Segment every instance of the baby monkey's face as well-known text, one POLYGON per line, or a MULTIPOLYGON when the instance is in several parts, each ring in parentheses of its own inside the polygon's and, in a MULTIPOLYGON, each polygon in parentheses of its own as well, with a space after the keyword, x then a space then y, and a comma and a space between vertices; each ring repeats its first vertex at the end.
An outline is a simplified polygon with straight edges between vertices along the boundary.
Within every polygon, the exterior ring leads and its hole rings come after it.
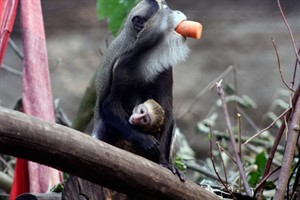
POLYGON ((155 101, 152 99, 150 99, 145 102, 141 104, 140 104, 134 108, 132 114, 129 119, 130 124, 139 126, 147 130, 152 131, 158 131, 158 129, 160 129, 163 124, 164 118, 164 111, 162 107, 155 101))

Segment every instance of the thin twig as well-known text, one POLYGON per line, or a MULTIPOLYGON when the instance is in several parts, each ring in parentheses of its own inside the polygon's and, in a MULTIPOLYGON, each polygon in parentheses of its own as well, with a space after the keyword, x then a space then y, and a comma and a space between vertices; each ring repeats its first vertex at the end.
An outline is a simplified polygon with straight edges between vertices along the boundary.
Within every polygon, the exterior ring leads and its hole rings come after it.
POLYGON ((287 186, 289 175, 293 160, 297 142, 300 131, 300 126, 299 128, 300 122, 300 98, 298 97, 297 101, 294 108, 293 113, 291 116, 291 119, 289 119, 288 128, 287 139, 285 151, 283 156, 282 165, 279 176, 278 182, 276 187, 276 191, 274 196, 274 200, 280 200, 284 198, 285 191, 287 186))
POLYGON ((227 187, 227 186, 223 181, 223 180, 218 172, 216 168, 213 154, 212 145, 212 129, 211 125, 208 124, 208 125, 210 129, 210 155, 212 163, 215 173, 218 177, 221 182, 226 189, 227 187))
MULTIPOLYGON (((295 65, 294 66, 293 77, 291 83, 291 88, 294 88, 295 81, 297 70, 298 63, 299 65, 300 63, 296 57, 295 65)), ((300 54, 300 44, 299 42, 298 55, 300 54)))
POLYGON ((237 165, 237 164, 234 157, 230 155, 231 154, 227 151, 221 146, 220 145, 221 150, 228 156, 235 165, 237 165))
POLYGON ((210 131, 210 154, 213 167, 215 172, 219 179, 219 180, 228 192, 232 195, 235 200, 237 200, 230 190, 225 182, 223 182, 223 180, 219 174, 216 168, 214 158, 212 151, 212 131, 213 133, 211 125, 209 125, 210 131))
POLYGON ((22 60, 24 59, 24 56, 20 49, 18 48, 14 41, 10 38, 8 41, 9 45, 19 58, 22 60))
POLYGON ((241 153, 242 155, 241 150, 242 152, 241 148, 242 150, 241 143, 241 116, 238 112, 237 117, 238 121, 237 119, 238 123, 238 153, 241 160, 241 153))
POLYGON ((217 83, 216 82, 218 93, 222 102, 224 115, 225 115, 225 119, 227 126, 228 131, 230 136, 231 143, 233 147, 234 154, 237 164, 238 170, 240 171, 243 182, 243 185, 246 192, 248 196, 252 196, 253 195, 247 180, 244 168, 242 163, 239 157, 234 136, 231 125, 230 119, 226 102, 225 97, 224 90, 222 85, 222 81, 221 81, 217 83))
POLYGON ((54 71, 61 65, 62 61, 62 59, 61 58, 57 58, 56 61, 55 65, 52 67, 51 68, 52 73, 54 71))
MULTIPOLYGON (((256 139, 251 140, 251 144, 252 144, 256 146, 257 147, 258 145, 268 149, 272 147, 273 146, 273 142, 271 142, 264 140, 258 139, 254 138, 256 139)), ((220 137, 226 140, 230 139, 229 138, 228 134, 221 132, 214 132, 214 134, 216 137, 220 137)), ((250 138, 247 136, 241 136, 241 141, 244 142, 248 140, 250 138)), ((278 145, 278 150, 283 152, 284 151, 284 147, 280 145, 279 147, 278 145)), ((235 136, 235 140, 239 139, 237 138, 239 137, 235 136)), ((248 147, 250 144, 248 143, 246 147, 248 147)))
POLYGON ((286 87, 290 90, 294 92, 295 91, 291 88, 290 87, 285 81, 283 75, 281 68, 281 64, 279 55, 277 47, 275 43, 275 42, 274 38, 271 38, 272 43, 276 54, 277 62, 280 76, 282 81, 286 87))
POLYGON ((209 178, 216 180, 220 180, 220 178, 221 178, 222 181, 225 182, 225 179, 221 177, 219 178, 219 177, 215 175, 216 174, 210 172, 210 171, 196 163, 187 163, 186 166, 187 164, 187 168, 193 170, 202 174, 209 178))
MULTIPOLYGON (((276 152, 279 144, 286 127, 286 123, 282 123, 282 124, 277 134, 273 147, 272 147, 270 152, 268 158, 265 169, 263 175, 263 179, 268 175, 273 162, 273 159, 276 152)), ((259 186, 261 187, 257 187, 256 191, 258 200, 261 200, 262 198, 263 189, 265 184, 263 183, 259 186)), ((292 101, 293 108, 296 103, 297 99, 299 98, 300 92, 300 84, 299 84, 292 101)), ((287 111, 285 118, 288 119, 290 118, 291 114, 291 108, 288 113, 287 111)))
POLYGON ((188 113, 189 113, 195 103, 197 102, 198 98, 199 98, 211 89, 212 85, 214 85, 216 81, 217 81, 226 76, 231 72, 234 68, 231 64, 225 71, 212 81, 204 88, 200 91, 198 93, 194 98, 192 101, 182 113, 178 115, 177 119, 181 119, 183 117, 188 113))
POLYGON ((67 115, 62 108, 57 108, 56 111, 56 120, 57 120, 59 124, 69 127, 73 126, 72 125, 72 122, 71 121, 68 117, 67 115))
POLYGON ((262 133, 266 131, 272 127, 276 122, 284 116, 286 115, 286 113, 290 111, 290 108, 287 109, 281 114, 268 126, 255 134, 248 139, 247 141, 243 143, 243 145, 247 145, 249 142, 262 133))
POLYGON ((217 140, 216 145, 217 145, 220 156, 223 169, 225 178, 225 184, 228 185, 228 180, 227 176, 226 169, 224 162, 224 160, 222 154, 222 150, 220 145, 218 141, 217 140))
MULTIPOLYGON (((298 63, 299 64, 300 64, 300 62, 298 62, 298 59, 296 58, 294 69, 293 73, 293 77, 291 83, 291 88, 294 88, 295 81, 297 70, 298 63)), ((292 105, 292 100, 293 94, 290 90, 290 105, 292 105)), ((300 54, 300 44, 299 42, 298 55, 300 54)))
POLYGON ((243 119, 245 119, 253 129, 257 132, 259 131, 259 128, 247 113, 242 109, 238 106, 236 107, 239 114, 240 113, 243 117, 243 119))
MULTIPOLYGON (((294 175, 296 171, 298 169, 299 169, 299 159, 298 162, 296 164, 293 168, 291 173, 290 174, 288 181, 288 185, 291 185, 291 181, 294 180, 295 182, 293 183, 296 183, 297 179, 298 178, 294 177, 294 175)), ((289 191, 290 189, 288 186, 286 192, 287 196, 287 200, 290 200, 289 194, 291 192, 289 191)), ((294 191, 294 189, 292 192, 293 195, 294 191)), ((298 174, 299 173, 295 174, 298 175, 298 174)), ((292 185, 295 186, 295 185, 296 184, 292 185)))
MULTIPOLYGON (((274 156, 281 139, 282 136, 286 127, 286 123, 283 123, 280 128, 277 135, 272 148, 269 154, 266 166, 264 171, 263 178, 267 176, 271 167, 274 156)), ((277 3, 280 10, 281 15, 288 29, 294 48, 294 49, 296 56, 296 61, 294 70, 293 74, 293 78, 291 84, 291 88, 294 88, 295 79, 297 68, 297 63, 300 63, 299 55, 300 49, 300 47, 297 53, 297 51, 293 35, 290 27, 286 19, 280 3, 280 0, 277 0, 277 3)), ((299 84, 297 90, 294 95, 294 96, 291 101, 292 106, 293 108, 299 98, 300 89, 300 85, 299 84)), ((257 189, 257 194, 258 200, 261 200, 262 198, 263 189, 265 184, 263 181, 262 184, 257 189)), ((285 119, 289 119, 291 114, 291 108, 286 114, 285 119)), ((291 91, 291 95, 292 97, 292 93, 291 91)))
POLYGON ((22 77, 22 72, 19 71, 5 64, 0 65, 3 67, 1 68, 12 74, 19 77, 22 77))
POLYGON ((298 191, 300 186, 299 185, 300 171, 300 167, 299 169, 300 163, 300 159, 298 159, 298 161, 296 165, 295 169, 297 169, 297 171, 293 186, 292 194, 296 194, 298 192, 296 191, 298 188, 298 191))
POLYGON ((0 155, 0 160, 7 168, 9 172, 9 173, 13 175, 14 174, 14 170, 11 165, 6 162, 8 161, 5 161, 0 155))
POLYGON ((260 182, 256 187, 257 188, 259 188, 263 185, 261 184, 265 184, 265 183, 269 177, 281 168, 282 167, 277 167, 275 170, 270 173, 269 173, 264 177, 263 178, 260 182))
POLYGON ((281 15, 288 30, 291 38, 294 49, 295 54, 298 60, 298 62, 300 62, 300 58, 297 52, 298 52, 297 49, 294 38, 292 31, 283 11, 280 3, 280 0, 277 0, 277 2, 281 15))
MULTIPOLYGON (((241 143, 242 145, 241 136, 241 116, 238 112, 237 116, 238 130, 238 148, 239 146, 238 150, 238 154, 241 160, 242 160, 242 148, 241 143)), ((238 185, 239 183, 239 188, 241 188, 241 173, 239 179, 238 185)))

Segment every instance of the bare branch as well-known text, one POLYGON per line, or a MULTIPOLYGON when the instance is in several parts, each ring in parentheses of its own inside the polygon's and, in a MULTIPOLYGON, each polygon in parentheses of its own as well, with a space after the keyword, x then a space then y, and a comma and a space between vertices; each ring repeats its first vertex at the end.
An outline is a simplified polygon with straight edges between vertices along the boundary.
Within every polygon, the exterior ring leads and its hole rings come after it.
POLYGON ((229 155, 231 154, 227 151, 220 145, 221 150, 226 154, 235 165, 237 165, 237 164, 234 157, 231 155, 229 155))
MULTIPOLYGON (((293 88, 294 87, 296 75, 298 63, 299 65, 300 63, 296 57, 295 65, 294 66, 293 77, 291 83, 291 88, 293 88)), ((298 55, 300 55, 300 47, 299 45, 298 51, 298 55)))
POLYGON ((220 142, 216 142, 216 146, 217 145, 221 160, 222 168, 223 166, 224 176, 226 181, 226 185, 228 185, 228 181, 226 169, 224 161, 222 154, 222 149, 219 143, 220 142))
POLYGON ((10 38, 8 41, 8 43, 9 45, 19 58, 22 60, 24 59, 24 56, 20 49, 18 48, 14 41, 10 38))
POLYGON ((256 188, 260 188, 262 184, 266 184, 265 183, 269 177, 280 169, 282 167, 277 167, 277 169, 276 169, 271 173, 267 174, 260 182, 256 187, 256 188))
POLYGON ((11 177, 5 173, 4 173, 0 171, 0 188, 4 190, 5 192, 9 193, 11 189, 11 186, 13 181, 12 177, 11 177))
MULTIPOLYGON (((210 155, 213 167, 214 170, 216 174, 219 179, 219 180, 225 188, 234 198, 235 199, 236 199, 235 197, 230 190, 227 185, 227 183, 225 183, 218 172, 216 168, 216 167, 213 154, 212 151, 213 153, 212 148, 212 128, 209 124, 210 132, 210 155)), ((227 182, 227 178, 226 176, 225 181, 227 182)))
POLYGON ((190 105, 187 106, 186 110, 185 110, 180 114, 178 115, 177 119, 181 119, 183 117, 188 113, 189 113, 195 103, 197 102, 198 98, 199 98, 212 88, 212 87, 216 82, 217 81, 221 79, 231 72, 234 68, 231 64, 225 71, 212 81, 208 84, 207 85, 207 86, 200 91, 199 92, 190 104, 190 105))
POLYGON ((285 86, 290 90, 294 92, 295 91, 291 88, 289 86, 285 81, 283 75, 281 68, 281 64, 279 55, 277 47, 275 43, 274 38, 271 38, 272 43, 276 54, 277 62, 278 66, 281 79, 285 86))
POLYGON ((259 128, 247 113, 242 109, 238 106, 236 106, 237 112, 241 114, 244 119, 246 119, 246 120, 251 127, 257 132, 259 131, 259 128))
POLYGON ((17 76, 22 77, 22 72, 19 71, 7 65, 3 64, 1 65, 3 69, 12 74, 17 76))
MULTIPOLYGON (((282 124, 278 132, 272 148, 269 154, 265 169, 264 171, 262 180, 264 180, 265 177, 268 176, 273 160, 275 153, 276 152, 281 139, 283 134, 286 127, 286 123, 282 123, 282 124)), ((298 85, 298 87, 296 91, 292 100, 292 103, 293 107, 295 106, 300 94, 300 85, 298 85)), ((258 200, 262 199, 262 195, 264 186, 264 181, 256 190, 258 200)), ((288 119, 290 118, 291 114, 291 108, 288 113, 287 111, 285 118, 288 119)))
POLYGON ((232 128, 229 115, 227 106, 225 98, 224 90, 221 83, 223 81, 219 81, 221 82, 217 83, 217 87, 218 93, 222 102, 223 110, 225 116, 225 120, 227 125, 227 127, 229 134, 234 153, 235 159, 237 163, 238 170, 240 171, 241 177, 243 181, 243 185, 246 192, 248 196, 252 196, 253 195, 252 193, 246 177, 245 171, 243 165, 239 156, 238 153, 237 147, 232 129, 232 128))
POLYGON ((95 183, 132 196, 136 196, 145 199, 212 199, 216 200, 220 198, 190 181, 182 182, 168 170, 151 161, 117 148, 77 131, 57 124, 51 123, 14 111, 0 107, 0 152, 41 163, 69 173, 95 183))
MULTIPOLYGON (((241 133, 242 135, 241 131, 242 133, 241 124, 241 115, 239 112, 237 115, 238 131, 238 154, 242 162, 242 148, 241 133)), ((239 183, 239 188, 241 188, 241 176, 240 174, 238 185, 239 183)))
MULTIPOLYGON (((296 177, 295 175, 295 180, 293 186, 292 194, 297 196, 299 200, 300 195, 299 192, 300 187, 299 183, 300 177, 300 172, 299 168, 300 164, 300 160, 298 160, 298 161, 295 168, 293 169, 296 170, 297 170, 296 177)), ((290 178, 291 180, 293 176, 291 176, 290 178)))
POLYGON ((290 110, 290 108, 286 110, 277 117, 269 126, 263 129, 252 136, 246 141, 242 144, 244 145, 247 145, 249 142, 262 133, 266 131, 272 127, 277 121, 287 114, 290 110))
POLYGON ((300 98, 298 98, 296 105, 295 105, 293 113, 288 123, 288 129, 286 146, 285 151, 283 156, 282 165, 279 176, 278 182, 276 186, 276 191, 274 196, 274 200, 279 200, 284 199, 284 196, 287 185, 289 178, 290 170, 292 167, 292 162, 293 160, 297 142, 300 131, 300 98))
MULTIPOLYGON (((219 177, 216 176, 216 175, 205 168, 196 163, 187 163, 186 166, 187 164, 187 168, 188 168, 195 171, 200 173, 206 176, 207 177, 208 177, 215 180, 220 180, 219 177)), ((225 179, 221 177, 221 181, 225 182, 225 179)))
POLYGON ((277 0, 277 2, 281 15, 282 19, 283 19, 286 26, 289 32, 292 42, 295 54, 297 58, 299 63, 300 63, 300 59, 297 49, 294 38, 293 34, 288 22, 287 21, 287 20, 281 6, 280 1, 281 0, 277 0))
MULTIPOLYGON (((261 146, 266 148, 268 149, 272 147, 273 145, 273 143, 264 140, 258 139, 254 138, 256 139, 251 140, 251 144, 255 145, 255 147, 257 146, 261 146)), ((214 134, 215 136, 224 138, 226 140, 230 139, 230 136, 229 138, 228 134, 220 132, 215 132, 214 134)), ((242 136, 241 138, 241 142, 245 142, 245 141, 250 138, 247 136, 242 136)), ((278 150, 282 152, 284 151, 284 147, 280 145, 279 147, 278 145, 278 150)), ((238 138, 239 137, 235 136, 235 140, 238 140, 238 138)), ((246 147, 249 147, 250 144, 248 143, 246 147)), ((257 153, 257 151, 253 151, 256 153, 257 153)), ((235 162, 234 159, 233 161, 235 162)))

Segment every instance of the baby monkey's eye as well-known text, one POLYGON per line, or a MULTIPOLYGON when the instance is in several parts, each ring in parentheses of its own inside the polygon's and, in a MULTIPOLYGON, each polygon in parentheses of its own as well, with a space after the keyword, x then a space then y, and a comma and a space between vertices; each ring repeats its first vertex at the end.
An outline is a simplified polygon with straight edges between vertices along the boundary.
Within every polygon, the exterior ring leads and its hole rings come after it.
POLYGON ((145 112, 144 108, 139 108, 138 113, 142 114, 146 113, 145 112))
POLYGON ((145 117, 143 117, 143 121, 145 124, 148 123, 148 119, 145 117))

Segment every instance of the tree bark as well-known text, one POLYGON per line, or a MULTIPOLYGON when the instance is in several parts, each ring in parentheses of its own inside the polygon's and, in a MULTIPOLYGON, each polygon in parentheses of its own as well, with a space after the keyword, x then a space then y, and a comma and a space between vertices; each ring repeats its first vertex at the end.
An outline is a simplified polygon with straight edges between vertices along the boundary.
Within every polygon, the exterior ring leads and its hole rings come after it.
POLYGON ((24 194, 17 197, 16 200, 61 200, 61 194, 52 193, 52 194, 50 193, 48 194, 24 194))
POLYGON ((216 200, 220 198, 190 181, 182 182, 168 170, 151 161, 112 146, 75 130, 56 124, 47 122, 24 114, 19 112, 0 107, 0 153, 8 154, 41 163, 69 173, 95 183, 129 195, 145 199, 181 199, 183 200, 204 199, 216 200))

